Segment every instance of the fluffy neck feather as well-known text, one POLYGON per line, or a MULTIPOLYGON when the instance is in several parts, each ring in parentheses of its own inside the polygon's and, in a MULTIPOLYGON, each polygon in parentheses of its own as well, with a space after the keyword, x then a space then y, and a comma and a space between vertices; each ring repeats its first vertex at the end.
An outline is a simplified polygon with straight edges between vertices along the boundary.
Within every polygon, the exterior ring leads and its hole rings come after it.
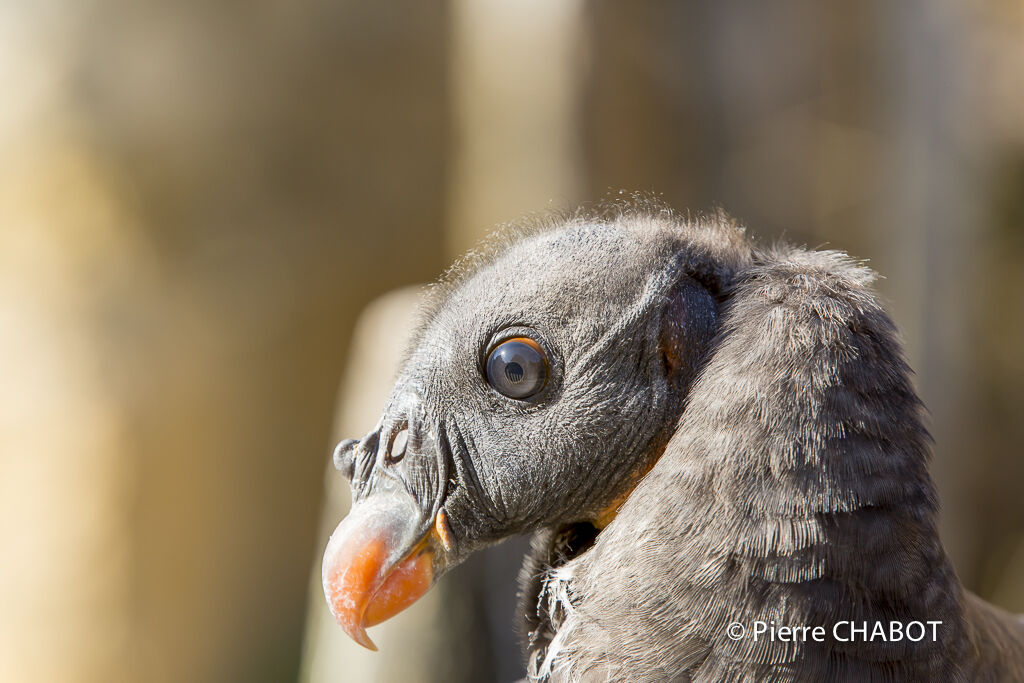
POLYGON ((574 577, 562 600, 569 602, 551 680, 579 680, 589 673, 615 680, 662 680, 683 674, 707 681, 784 675, 797 680, 952 679, 963 675, 959 663, 970 646, 963 616, 962 591, 939 542, 935 524, 936 496, 927 469, 929 440, 892 323, 867 289, 872 274, 838 253, 783 250, 763 254, 741 277, 726 310, 721 338, 696 383, 667 451, 591 549, 559 571, 574 577), (736 620, 751 629, 755 620, 790 626, 831 626, 838 621, 942 621, 939 642, 786 643, 727 638, 726 627, 736 620))

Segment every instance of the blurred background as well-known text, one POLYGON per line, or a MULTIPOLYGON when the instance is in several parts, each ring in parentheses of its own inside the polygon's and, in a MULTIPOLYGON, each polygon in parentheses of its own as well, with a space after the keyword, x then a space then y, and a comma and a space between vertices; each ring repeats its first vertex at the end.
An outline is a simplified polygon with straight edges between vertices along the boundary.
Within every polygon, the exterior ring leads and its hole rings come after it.
POLYGON ((724 208, 762 237, 849 250, 886 276, 878 285, 900 327, 932 420, 944 539, 965 585, 1008 609, 1024 612, 1024 0, 870 0, 854 3, 733 0, 398 0, 188 1, 122 0, 0 1, 0 681, 508 681, 522 670, 511 632, 512 585, 522 541, 475 559, 407 613, 373 631, 382 654, 359 653, 325 620, 316 576, 328 533, 344 512, 347 493, 328 469, 331 447, 340 436, 361 436, 377 418, 417 290, 497 224, 530 213, 591 203, 619 190, 656 192, 681 212, 724 208))

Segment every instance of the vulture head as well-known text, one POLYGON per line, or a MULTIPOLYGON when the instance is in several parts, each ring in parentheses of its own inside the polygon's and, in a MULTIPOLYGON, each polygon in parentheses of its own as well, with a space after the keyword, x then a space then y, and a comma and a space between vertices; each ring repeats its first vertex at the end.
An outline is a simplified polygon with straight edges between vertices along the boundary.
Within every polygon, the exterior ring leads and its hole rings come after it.
POLYGON ((370 434, 338 444, 334 464, 351 482, 354 506, 327 543, 322 575, 327 602, 338 623, 358 643, 373 648, 365 629, 393 616, 424 594, 439 576, 481 548, 527 531, 536 534, 520 580, 531 680, 719 680, 781 676, 778 680, 836 680, 837 670, 880 681, 877 672, 943 675, 974 646, 964 625, 965 599, 936 536, 934 491, 926 470, 928 439, 891 322, 867 289, 872 274, 843 255, 781 247, 760 249, 726 218, 686 222, 663 210, 625 209, 610 215, 574 217, 497 244, 456 268, 428 293, 421 320, 379 421, 370 434), (729 638, 724 626, 735 620, 787 620, 823 626, 843 617, 945 619, 948 637, 938 646, 908 649, 906 642, 861 653, 849 643, 762 643, 729 638), (942 660, 923 669, 909 669, 924 652, 942 660))
POLYGON ((563 530, 586 542, 615 515, 616 509, 660 454, 683 407, 688 389, 719 325, 717 297, 737 256, 737 236, 728 228, 684 234, 652 221, 589 222, 581 220, 501 245, 494 254, 455 272, 435 288, 378 425, 361 440, 344 440, 335 451, 335 466, 351 479, 354 505, 329 542, 323 569, 324 587, 335 618, 358 643, 371 646, 364 629, 389 617, 419 597, 444 572, 475 551, 513 535, 548 528, 563 530))

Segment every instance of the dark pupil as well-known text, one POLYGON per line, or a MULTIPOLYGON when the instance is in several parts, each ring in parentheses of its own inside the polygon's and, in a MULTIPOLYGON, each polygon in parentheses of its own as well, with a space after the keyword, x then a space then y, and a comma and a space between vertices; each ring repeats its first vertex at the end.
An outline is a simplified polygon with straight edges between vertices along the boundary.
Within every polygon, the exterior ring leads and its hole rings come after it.
POLYGON ((509 362, 505 368, 505 375, 508 380, 514 383, 518 383, 521 382, 525 374, 522 366, 515 362, 509 362))
POLYGON ((487 360, 486 373, 488 381, 494 389, 506 396, 516 399, 523 399, 538 393, 545 385, 547 378, 547 365, 541 352, 529 339, 512 339, 500 344, 492 350, 487 360))

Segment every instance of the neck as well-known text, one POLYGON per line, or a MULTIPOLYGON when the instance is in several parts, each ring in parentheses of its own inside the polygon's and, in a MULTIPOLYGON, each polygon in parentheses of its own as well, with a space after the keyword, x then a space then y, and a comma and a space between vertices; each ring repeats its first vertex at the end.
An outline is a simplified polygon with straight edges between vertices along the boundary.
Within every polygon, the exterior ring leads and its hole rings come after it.
POLYGON ((709 680, 745 677, 762 678, 784 670, 799 680, 832 680, 838 662, 864 679, 945 679, 969 645, 965 633, 961 588, 937 538, 935 490, 927 471, 929 439, 890 320, 864 288, 868 275, 834 255, 797 252, 769 255, 739 283, 724 314, 722 334, 690 392, 688 404, 663 455, 589 550, 573 562, 577 637, 565 645, 564 661, 589 661, 602 644, 648 639, 651 644, 675 643, 648 662, 639 654, 608 662, 609 671, 648 666, 654 671, 699 672, 709 680), (935 641, 841 640, 843 623, 863 628, 941 621, 935 641), (822 628, 823 640, 754 640, 752 628, 776 626, 822 628), (747 637, 732 641, 725 631, 735 621, 747 628, 747 637))
MULTIPOLYGON (((839 650, 908 667, 930 650, 963 648, 962 591, 940 543, 936 527, 937 496, 927 470, 930 440, 921 420, 922 407, 912 387, 891 321, 855 279, 807 267, 784 264, 768 268, 740 289, 721 344, 695 387, 667 455, 659 467, 693 521, 683 535, 684 581, 707 588, 694 616, 716 624, 741 620, 824 627, 829 634, 838 622, 942 621, 936 643, 844 643, 831 639, 802 647, 802 666, 815 673, 813 652, 823 664, 839 650)), ((755 658, 762 643, 742 642, 735 647, 755 658)))

